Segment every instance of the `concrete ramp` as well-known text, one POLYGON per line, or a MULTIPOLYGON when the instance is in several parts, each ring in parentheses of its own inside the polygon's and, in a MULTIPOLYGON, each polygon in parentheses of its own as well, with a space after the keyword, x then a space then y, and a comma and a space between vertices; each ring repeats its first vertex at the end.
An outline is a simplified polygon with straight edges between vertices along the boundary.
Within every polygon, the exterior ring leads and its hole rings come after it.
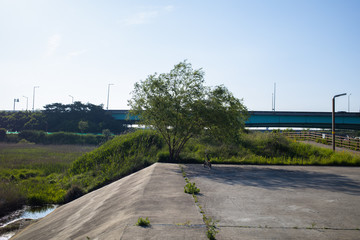
POLYGON ((31 225, 16 235, 12 239, 20 240, 33 239, 41 240, 60 239, 104 239, 108 240, 115 239, 206 239, 206 229, 202 220, 202 216, 195 205, 192 196, 184 193, 184 187, 185 183, 178 165, 172 164, 156 163, 149 167, 117 181, 58 208, 52 213, 36 223, 31 225), (148 217, 151 223, 150 227, 144 228, 135 225, 139 217, 148 217))

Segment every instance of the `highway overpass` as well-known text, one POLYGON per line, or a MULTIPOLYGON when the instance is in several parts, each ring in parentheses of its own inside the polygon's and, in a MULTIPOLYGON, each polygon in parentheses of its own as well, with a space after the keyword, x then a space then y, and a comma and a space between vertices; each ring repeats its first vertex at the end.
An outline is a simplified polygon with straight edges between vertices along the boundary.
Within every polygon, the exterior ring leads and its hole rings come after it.
MULTIPOLYGON (((332 116, 331 112, 303 112, 281 111, 249 111, 250 117, 245 123, 246 127, 261 127, 284 128, 282 127, 291 128, 331 128, 332 120, 332 116)), ((360 113, 337 112, 335 115, 336 129, 347 129, 360 130, 360 113)), ((128 120, 128 110, 108 110, 115 119, 122 120, 128 120)), ((139 119, 135 116, 131 116, 130 120, 135 122, 139 119)))

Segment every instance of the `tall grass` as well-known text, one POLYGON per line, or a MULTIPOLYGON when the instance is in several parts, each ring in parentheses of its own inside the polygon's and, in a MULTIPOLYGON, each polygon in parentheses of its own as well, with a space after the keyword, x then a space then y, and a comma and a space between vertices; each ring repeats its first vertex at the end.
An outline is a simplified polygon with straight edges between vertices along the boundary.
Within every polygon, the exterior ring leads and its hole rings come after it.
POLYGON ((238 142, 230 144, 225 144, 204 138, 200 138, 191 140, 182 153, 181 158, 188 161, 199 162, 204 161, 205 153, 209 154, 213 163, 252 164, 266 164, 289 165, 337 165, 360 166, 360 153, 356 155, 346 152, 333 152, 332 150, 290 140, 279 134, 275 133, 250 132, 242 135, 238 142))
POLYGON ((10 144, 0 143, 0 216, 4 215, 20 207, 25 204, 36 205, 41 205, 47 203, 60 203, 66 191, 61 182, 62 176, 68 169, 73 161, 82 155, 86 152, 91 151, 95 147, 83 146, 72 146, 23 144, 10 144))
MULTIPOLYGON (((12 144, 0 144, 0 215, 25 203, 36 205, 48 203, 59 203, 71 200, 89 191, 93 190, 147 166, 158 161, 167 161, 169 156, 166 144, 156 132, 151 130, 140 130, 116 137, 97 148, 76 145, 60 145, 12 144)), ((360 154, 356 155, 345 152, 334 152, 330 150, 296 142, 276 133, 245 133, 235 142, 226 144, 207 137, 201 137, 189 140, 180 156, 182 162, 193 162, 202 163, 207 153, 213 163, 232 164, 261 164, 304 165, 337 165, 360 166, 360 154)))
POLYGON ((158 152, 164 149, 164 143, 160 136, 155 131, 145 130, 140 130, 135 132, 115 137, 114 139, 106 143, 97 149, 91 152, 86 154, 75 161, 72 165, 69 171, 69 177, 71 183, 82 187, 86 190, 90 190, 134 172, 151 164, 158 160, 157 155, 158 152))

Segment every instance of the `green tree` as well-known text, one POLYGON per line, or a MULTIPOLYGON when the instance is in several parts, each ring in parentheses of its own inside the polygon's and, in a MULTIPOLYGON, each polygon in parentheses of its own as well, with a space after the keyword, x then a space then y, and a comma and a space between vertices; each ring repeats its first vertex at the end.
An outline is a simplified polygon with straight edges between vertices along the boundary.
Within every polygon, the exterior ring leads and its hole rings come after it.
POLYGON ((236 98, 223 86, 218 86, 211 88, 204 85, 204 73, 201 69, 193 70, 191 64, 184 61, 178 64, 168 73, 150 75, 146 80, 136 83, 129 104, 131 108, 130 114, 139 116, 141 124, 155 128, 162 136, 166 142, 169 149, 170 161, 177 161, 181 151, 188 140, 205 132, 209 133, 222 139, 227 139, 234 138, 243 126, 247 116, 247 110, 240 100, 236 98))
POLYGON ((79 129, 82 133, 86 131, 86 129, 90 128, 89 127, 89 123, 86 121, 82 121, 82 120, 78 122, 78 127, 79 129))
POLYGON ((88 103, 86 104, 77 101, 72 104, 65 105, 60 103, 55 103, 44 106, 45 110, 43 112, 45 116, 47 123, 48 131, 51 132, 65 131, 74 132, 78 131, 79 127, 79 121, 84 121, 88 122, 88 127, 83 131, 89 132, 98 133, 105 129, 109 129, 115 133, 120 133, 126 130, 125 122, 121 122, 114 119, 108 111, 104 110, 102 105, 96 105, 88 103))

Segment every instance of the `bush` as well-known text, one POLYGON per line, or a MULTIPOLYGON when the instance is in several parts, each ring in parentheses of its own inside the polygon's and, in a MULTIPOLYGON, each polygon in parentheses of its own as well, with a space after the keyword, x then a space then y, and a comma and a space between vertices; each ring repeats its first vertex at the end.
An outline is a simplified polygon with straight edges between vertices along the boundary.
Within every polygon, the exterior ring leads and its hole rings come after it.
POLYGON ((6 129, 2 128, 0 128, 0 139, 1 143, 3 141, 5 141, 6 137, 6 131, 7 133, 6 129))
POLYGON ((18 135, 19 134, 7 134, 6 137, 6 142, 9 143, 18 143, 20 139, 18 135))
POLYGON ((43 143, 45 138, 45 132, 43 131, 29 130, 25 130, 21 132, 20 131, 19 136, 22 140, 23 139, 27 140, 29 142, 39 143, 43 143))
POLYGON ((170 158, 169 152, 163 151, 159 152, 158 152, 156 157, 157 157, 158 162, 169 162, 169 158, 170 158))
POLYGON ((103 139, 103 136, 99 135, 89 134, 83 135, 74 133, 62 132, 55 132, 57 133, 52 133, 47 135, 44 142, 46 144, 63 144, 84 145, 97 145, 101 143, 103 139))

